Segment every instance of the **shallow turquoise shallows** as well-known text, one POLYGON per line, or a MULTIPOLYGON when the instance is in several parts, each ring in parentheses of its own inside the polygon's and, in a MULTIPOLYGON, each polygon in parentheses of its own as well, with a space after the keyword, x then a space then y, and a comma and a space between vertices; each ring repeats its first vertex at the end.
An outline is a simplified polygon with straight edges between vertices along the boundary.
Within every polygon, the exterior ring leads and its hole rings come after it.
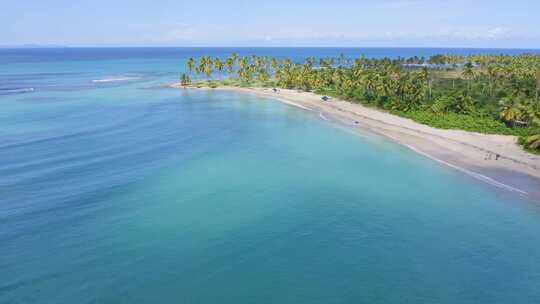
MULTIPOLYGON (((540 209, 537 204, 479 181, 371 133, 359 134, 320 119, 314 114, 267 99, 227 92, 160 89, 159 84, 176 79, 187 57, 210 52, 228 55, 231 49, 69 50, 0 51, 0 264, 0 303, 204 303, 322 303, 491 303, 540 303, 540 209)), ((239 52, 327 55, 329 49, 243 49, 239 52)), ((415 50, 383 49, 397 56, 415 50)), ((417 50, 422 56, 438 50, 417 50)))

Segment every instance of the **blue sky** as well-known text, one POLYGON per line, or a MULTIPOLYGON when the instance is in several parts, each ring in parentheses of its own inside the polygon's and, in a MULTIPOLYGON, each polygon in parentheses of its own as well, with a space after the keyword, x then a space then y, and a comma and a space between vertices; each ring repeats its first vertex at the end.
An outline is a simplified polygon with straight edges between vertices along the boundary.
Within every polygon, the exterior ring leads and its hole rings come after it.
POLYGON ((3 8, 0 12, 0 45, 20 45, 25 44, 93 46, 391 46, 540 48, 540 0, 515 0, 511 1, 491 0, 382 0, 378 1, 348 0, 319 1, 289 0, 258 1, 236 0, 223 1, 211 0, 94 0, 90 1, 58 0, 40 1, 36 0, 20 1, 1 0, 3 8))

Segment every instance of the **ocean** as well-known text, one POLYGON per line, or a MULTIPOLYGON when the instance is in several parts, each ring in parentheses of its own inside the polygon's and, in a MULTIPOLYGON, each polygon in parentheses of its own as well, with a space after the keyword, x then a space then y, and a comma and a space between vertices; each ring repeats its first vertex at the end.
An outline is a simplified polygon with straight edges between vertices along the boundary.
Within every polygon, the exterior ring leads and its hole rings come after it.
POLYGON ((0 282, 0 303, 339 303, 540 303, 540 206, 526 198, 482 182, 367 131, 358 134, 313 114, 269 99, 222 91, 175 90, 163 88, 161 84, 174 82, 185 69, 186 58, 204 55, 226 56, 233 52, 293 58, 365 55, 369 57, 426 56, 438 53, 540 53, 534 50, 373 48, 63 48, 55 49, 0 49, 0 282))

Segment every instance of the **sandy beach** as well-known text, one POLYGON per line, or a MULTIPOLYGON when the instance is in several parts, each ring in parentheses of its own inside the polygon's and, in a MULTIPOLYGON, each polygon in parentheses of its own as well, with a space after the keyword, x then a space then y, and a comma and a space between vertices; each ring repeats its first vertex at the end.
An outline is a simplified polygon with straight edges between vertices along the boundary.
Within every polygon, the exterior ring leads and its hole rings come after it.
MULTIPOLYGON (((293 106, 318 113, 321 119, 331 120, 355 129, 369 130, 387 137, 427 157, 502 189, 535 199, 540 199, 540 156, 526 152, 517 143, 517 138, 513 136, 483 134, 458 130, 444 130, 431 127, 379 110, 341 100, 334 98, 327 102, 322 101, 321 96, 313 93, 281 89, 277 92, 266 88, 220 87, 215 90, 224 90, 244 93, 274 99, 293 106)), ((176 88, 180 85, 171 85, 176 88)))

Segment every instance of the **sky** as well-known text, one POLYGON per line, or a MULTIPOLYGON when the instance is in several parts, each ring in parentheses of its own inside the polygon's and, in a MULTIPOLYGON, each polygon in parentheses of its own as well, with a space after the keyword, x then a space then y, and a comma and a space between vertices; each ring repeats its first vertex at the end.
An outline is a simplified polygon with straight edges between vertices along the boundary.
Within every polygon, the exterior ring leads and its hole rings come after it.
POLYGON ((45 46, 61 45, 66 46, 311 46, 380 47, 482 47, 505 48, 540 48, 540 0, 381 0, 377 1, 351 0, 275 0, 271 1, 241 0, 92 0, 0 0, 0 46, 40 45, 45 46))

